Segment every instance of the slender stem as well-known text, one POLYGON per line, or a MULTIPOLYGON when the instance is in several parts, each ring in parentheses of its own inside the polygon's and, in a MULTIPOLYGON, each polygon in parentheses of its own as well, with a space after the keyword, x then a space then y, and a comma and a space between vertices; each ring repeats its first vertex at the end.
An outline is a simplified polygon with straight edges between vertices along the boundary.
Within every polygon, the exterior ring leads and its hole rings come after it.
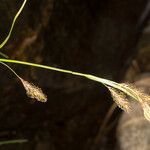
POLYGON ((5 58, 9 58, 7 55, 1 52, 0 51, 0 55, 5 58))
POLYGON ((11 140, 5 141, 0 141, 0 145, 12 144, 21 143, 27 142, 29 140, 23 139, 19 139, 15 140, 11 140))
POLYGON ((52 70, 59 72, 61 72, 69 74, 73 74, 74 75, 86 77, 86 75, 87 75, 89 74, 85 74, 81 73, 68 70, 57 68, 49 66, 38 64, 28 62, 15 60, 7 59, 0 59, 0 62, 5 62, 18 64, 30 66, 41 68, 45 69, 52 70))
POLYGON ((27 1, 28 0, 24 0, 24 1, 19 10, 15 16, 12 23, 10 30, 7 36, 4 41, 0 44, 0 49, 6 44, 10 37, 14 26, 16 21, 23 9, 27 1))
POLYGON ((93 75, 81 73, 68 70, 58 68, 44 65, 32 63, 28 62, 15 60, 9 59, 0 59, 0 62, 5 62, 18 64, 30 66, 41 68, 45 69, 52 70, 59 72, 61 72, 69 74, 73 74, 73 75, 85 77, 91 80, 93 80, 99 82, 100 82, 107 85, 111 86, 113 85, 109 82, 113 82, 112 81, 97 77, 93 75))
POLYGON ((35 67, 42 68, 50 70, 55 70, 53 71, 61 72, 69 74, 72 74, 78 76, 84 77, 94 81, 99 82, 105 86, 108 87, 106 86, 110 86, 119 90, 125 93, 133 98, 137 100, 138 98, 136 93, 130 90, 129 90, 121 85, 121 84, 114 82, 113 81, 98 77, 93 75, 81 73, 68 70, 57 68, 49 66, 38 64, 27 62, 15 60, 9 59, 0 59, 0 62, 5 62, 18 64, 31 66, 35 67))
POLYGON ((1 64, 5 66, 17 76, 17 78, 21 79, 20 78, 20 76, 10 67, 6 64, 0 61, 1 64))

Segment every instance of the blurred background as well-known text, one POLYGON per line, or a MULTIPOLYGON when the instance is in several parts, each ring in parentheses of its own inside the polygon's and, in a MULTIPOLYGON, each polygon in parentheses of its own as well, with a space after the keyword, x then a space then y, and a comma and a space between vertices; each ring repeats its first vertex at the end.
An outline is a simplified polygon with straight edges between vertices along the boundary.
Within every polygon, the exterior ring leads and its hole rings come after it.
MULTIPOLYGON (((17 21, 10 39, 1 51, 13 59, 43 64, 70 70, 85 73, 91 74, 118 82, 129 82, 134 84, 148 92, 150 88, 150 23, 149 19, 150 11, 150 0, 144 0, 84 0, 29 0, 17 21)), ((8 69, 1 65, 0 70, 0 141, 16 139, 28 139, 28 143, 7 145, 0 145, 0 150, 98 150, 148 150, 150 141, 150 127, 148 122, 141 118, 140 114, 133 114, 132 117, 124 113, 118 108, 114 104, 109 91, 101 84, 78 77, 31 67, 9 64, 22 78, 41 87, 48 97, 47 103, 42 103, 34 101, 27 97, 24 89, 18 80, 8 69)), ((0 0, 0 43, 4 40, 10 28, 13 18, 22 4, 23 0, 0 0)))

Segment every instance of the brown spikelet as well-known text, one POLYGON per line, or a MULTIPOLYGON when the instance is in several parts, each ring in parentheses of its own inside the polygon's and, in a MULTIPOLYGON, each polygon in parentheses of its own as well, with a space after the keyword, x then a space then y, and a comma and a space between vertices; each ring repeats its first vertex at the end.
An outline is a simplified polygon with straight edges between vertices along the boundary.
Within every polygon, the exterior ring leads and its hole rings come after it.
POLYGON ((36 99, 38 101, 42 102, 46 102, 47 101, 47 97, 40 88, 39 88, 32 84, 27 81, 26 81, 21 78, 20 79, 26 91, 27 96, 31 98, 36 99))
POLYGON ((149 122, 150 120, 150 105, 147 104, 149 103, 143 103, 142 106, 144 114, 144 116, 149 122))
POLYGON ((133 85, 129 84, 121 84, 125 89, 130 91, 132 93, 134 93, 132 94, 136 97, 137 103, 138 101, 141 106, 143 110, 144 117, 149 121, 150 121, 150 96, 145 93, 141 90, 134 87, 133 85))
POLYGON ((127 101, 126 96, 124 93, 117 90, 111 87, 108 87, 108 88, 110 91, 113 99, 118 106, 119 107, 125 111, 128 112, 132 111, 131 110, 130 103, 127 101))
POLYGON ((119 84, 123 86, 123 88, 130 92, 131 94, 135 96, 137 101, 139 102, 143 102, 144 99, 144 101, 148 98, 146 97, 150 97, 142 91, 142 90, 137 88, 131 84, 121 83, 123 84, 119 84))

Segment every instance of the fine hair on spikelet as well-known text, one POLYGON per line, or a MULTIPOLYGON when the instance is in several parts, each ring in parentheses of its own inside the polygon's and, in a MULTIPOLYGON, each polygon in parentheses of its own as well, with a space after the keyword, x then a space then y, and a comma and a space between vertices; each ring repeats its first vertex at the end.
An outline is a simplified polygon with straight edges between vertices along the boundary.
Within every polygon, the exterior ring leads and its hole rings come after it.
POLYGON ((13 69, 6 64, 0 61, 1 64, 5 66, 16 75, 16 77, 20 80, 24 87, 26 91, 27 96, 33 99, 37 99, 35 100, 42 102, 46 102, 47 101, 47 97, 40 88, 39 88, 33 84, 28 82, 29 81, 26 81, 19 76, 13 69))
POLYGON ((139 103, 143 110, 143 114, 145 118, 149 121, 150 121, 150 96, 143 92, 142 90, 138 89, 132 85, 130 84, 123 83, 119 85, 121 86, 121 87, 125 89, 129 94, 130 92, 130 95, 128 95, 139 103), (132 94, 133 96, 133 97, 131 96, 132 94))
POLYGON ((47 97, 40 88, 31 83, 28 83, 30 82, 23 80, 25 79, 20 78, 21 81, 26 91, 27 96, 33 99, 37 99, 35 100, 42 102, 46 102, 47 101, 47 97))
POLYGON ((128 112, 132 111, 131 110, 131 109, 129 101, 128 102, 125 94, 126 93, 124 93, 120 91, 115 89, 116 88, 109 87, 108 88, 111 93, 112 97, 114 101, 118 106, 119 107, 125 111, 128 112))

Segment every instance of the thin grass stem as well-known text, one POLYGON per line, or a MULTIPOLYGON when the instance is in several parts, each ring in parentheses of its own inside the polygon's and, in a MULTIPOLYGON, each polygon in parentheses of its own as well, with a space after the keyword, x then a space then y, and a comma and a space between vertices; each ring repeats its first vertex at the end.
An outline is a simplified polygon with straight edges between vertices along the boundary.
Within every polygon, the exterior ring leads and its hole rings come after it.
POLYGON ((25 139, 18 139, 16 140, 10 140, 4 141, 0 141, 0 146, 2 145, 15 144, 21 143, 19 144, 27 142, 29 140, 25 139))
POLYGON ((8 59, 0 59, 0 62, 3 62, 12 63, 24 65, 36 67, 46 69, 55 71, 65 73, 74 75, 84 77, 94 81, 99 82, 105 86, 107 87, 108 86, 112 87, 121 91, 125 93, 130 96, 136 100, 138 100, 138 97, 134 91, 124 87, 120 84, 116 82, 106 79, 95 76, 90 74, 86 74, 72 71, 71 70, 67 70, 59 68, 49 66, 45 65, 44 65, 33 63, 23 61, 8 59))
POLYGON ((23 9, 27 1, 28 0, 24 0, 24 1, 21 6, 14 18, 9 32, 7 36, 4 41, 0 44, 0 49, 6 44, 10 37, 13 29, 16 21, 23 9))

